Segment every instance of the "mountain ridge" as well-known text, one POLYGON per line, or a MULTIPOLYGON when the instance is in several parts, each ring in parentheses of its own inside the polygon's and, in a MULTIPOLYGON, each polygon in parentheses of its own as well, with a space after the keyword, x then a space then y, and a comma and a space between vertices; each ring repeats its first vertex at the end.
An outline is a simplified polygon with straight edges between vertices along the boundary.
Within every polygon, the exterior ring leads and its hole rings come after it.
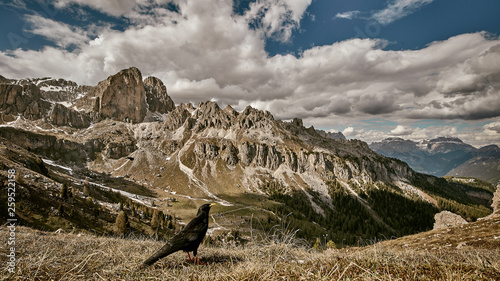
POLYGON ((439 137, 432 139, 417 142, 400 138, 395 138, 391 137, 378 142, 374 142, 369 145, 371 149, 382 155, 399 159, 406 162, 416 171, 429 174, 436 176, 451 176, 474 177, 496 184, 500 183, 499 178, 500 171, 497 164, 500 163, 500 148, 496 145, 488 145, 480 148, 476 148, 455 137, 439 137))
MULTIPOLYGON (((28 151, 69 169, 59 169, 63 174, 67 170, 81 170, 90 179, 97 174, 113 179, 122 179, 151 190, 155 195, 155 208, 168 213, 178 212, 198 201, 210 200, 219 202, 225 208, 250 208, 260 224, 270 226, 291 213, 294 225, 302 230, 300 235, 309 239, 316 235, 327 234, 339 241, 346 239, 352 244, 360 236, 387 235, 404 235, 432 228, 433 216, 439 209, 451 209, 472 221, 491 212, 488 202, 493 195, 493 187, 480 187, 441 179, 416 173, 404 162, 379 155, 369 148, 368 144, 359 140, 345 140, 340 136, 317 131, 314 127, 304 128, 302 120, 296 118, 289 122, 274 119, 270 112, 248 107, 239 112, 228 106, 223 109, 214 101, 200 102, 197 107, 190 104, 174 105, 167 93, 166 88, 158 78, 143 79, 138 68, 129 68, 111 76, 94 86, 81 87, 68 82, 60 82, 76 90, 64 100, 55 101, 42 98, 47 93, 33 83, 21 86, 19 81, 0 85, 0 100, 7 101, 2 108, 2 123, 0 127, 0 137, 11 140, 28 151), (184 205, 170 203, 167 198, 181 199, 184 205), (44 109, 37 115, 32 114, 35 107, 44 109)), ((70 184, 84 180, 67 174, 70 184)), ((34 79, 35 83, 60 80, 34 79)), ((235 227, 229 224, 221 228, 235 227)))

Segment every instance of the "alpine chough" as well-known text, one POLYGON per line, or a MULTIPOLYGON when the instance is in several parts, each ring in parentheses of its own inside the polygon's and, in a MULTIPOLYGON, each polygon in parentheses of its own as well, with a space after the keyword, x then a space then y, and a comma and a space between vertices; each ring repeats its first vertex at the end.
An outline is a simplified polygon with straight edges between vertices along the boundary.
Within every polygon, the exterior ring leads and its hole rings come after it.
POLYGON ((205 204, 199 207, 196 217, 191 220, 181 231, 176 234, 159 250, 149 258, 143 262, 143 266, 147 266, 151 265, 160 259, 177 251, 182 250, 187 253, 190 261, 196 260, 197 262, 202 263, 197 256, 197 251, 200 244, 203 240, 206 234, 208 227, 209 212, 214 203, 210 204, 205 204), (189 254, 192 250, 195 258, 194 260, 189 254))

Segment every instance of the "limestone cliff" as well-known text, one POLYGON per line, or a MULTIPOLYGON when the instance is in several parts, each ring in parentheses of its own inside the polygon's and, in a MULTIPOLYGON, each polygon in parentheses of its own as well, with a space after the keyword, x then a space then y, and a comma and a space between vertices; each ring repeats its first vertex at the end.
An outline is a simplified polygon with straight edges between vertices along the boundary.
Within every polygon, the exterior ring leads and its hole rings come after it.
POLYGON ((5 84, 0 84, 0 111, 5 115, 17 116, 22 114, 26 119, 35 120, 44 117, 50 108, 50 103, 42 100, 39 88, 32 84, 23 85, 5 84))
POLYGON ((167 113, 175 109, 175 105, 171 98, 168 96, 166 87, 161 80, 155 77, 147 77, 144 81, 144 85, 147 102, 148 107, 149 111, 158 113, 163 114, 167 113))
POLYGON ((77 102, 76 106, 81 108, 88 112, 93 112, 98 114, 100 118, 108 118, 123 121, 130 121, 134 123, 142 122, 146 114, 146 96, 141 73, 137 68, 132 67, 128 69, 125 69, 114 75, 110 76, 105 80, 98 83, 96 87, 92 88, 88 95, 84 97, 81 101, 77 102))
POLYGON ((91 121, 88 115, 66 107, 60 104, 55 104, 50 114, 49 118, 52 124, 59 126, 69 126, 75 128, 86 128, 90 126, 91 121))

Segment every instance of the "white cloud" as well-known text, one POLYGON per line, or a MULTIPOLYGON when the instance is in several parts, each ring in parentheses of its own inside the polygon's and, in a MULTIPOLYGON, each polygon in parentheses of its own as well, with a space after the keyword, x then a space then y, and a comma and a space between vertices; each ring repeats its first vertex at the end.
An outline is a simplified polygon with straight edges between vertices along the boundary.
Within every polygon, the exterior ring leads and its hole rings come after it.
POLYGON ((467 143, 472 145, 478 148, 486 145, 495 144, 500 145, 500 132, 495 130, 500 125, 500 121, 489 123, 477 129, 469 130, 459 130, 458 127, 463 126, 462 122, 439 125, 433 125, 422 128, 417 125, 398 125, 389 133, 385 133, 382 131, 359 128, 355 129, 351 127, 344 130, 343 133, 346 132, 345 136, 349 139, 355 138, 360 139, 368 143, 378 142, 388 137, 399 137, 417 142, 432 139, 438 137, 456 137, 467 143), (490 126, 495 128, 491 130, 490 126))
POLYGON ((307 8, 311 3, 312 0, 258 0, 250 5, 250 9, 245 14, 246 20, 265 34, 269 38, 273 37, 284 42, 288 41, 291 37, 293 30, 299 27, 302 18, 307 8))
POLYGON ((26 2, 25 4, 24 0, 12 0, 10 1, 2 1, 0 4, 0 6, 6 6, 11 7, 17 9, 26 9, 26 2))
POLYGON ((350 11, 336 14, 335 18, 350 19, 356 18, 360 11, 355 10, 357 11, 350 11))
POLYGON ((493 135, 500 135, 500 121, 495 121, 497 122, 492 122, 485 125, 483 127, 485 133, 493 135))
POLYGON ((397 136, 401 136, 408 135, 414 132, 414 129, 408 126, 401 125, 397 125, 390 133, 393 135, 397 136))
POLYGON ((392 0, 388 6, 384 9, 376 12, 372 14, 371 18, 383 25, 389 24, 414 12, 420 8, 433 2, 435 0, 392 0))
MULTIPOLYGON (((81 44, 71 52, 61 48, 47 47, 40 50, 18 50, 0 53, 0 74, 9 78, 42 77, 49 76, 73 80, 81 84, 93 85, 120 70, 132 66, 138 67, 145 76, 154 75, 162 79, 175 102, 199 102, 215 98, 221 104, 229 104, 240 110, 249 105, 268 110, 278 119, 304 118, 304 123, 328 130, 334 126, 338 129, 354 127, 347 132, 353 137, 369 140, 387 136, 395 125, 381 132, 352 125, 368 119, 381 118, 405 126, 417 119, 448 119, 465 120, 480 127, 474 120, 493 121, 500 116, 500 41, 483 33, 464 34, 431 44, 422 50, 386 51, 380 48, 387 42, 374 39, 353 39, 305 50, 300 56, 280 55, 269 57, 265 50, 264 30, 249 28, 249 20, 255 18, 256 11, 288 14, 290 22, 280 21, 289 28, 296 27, 310 1, 298 2, 297 6, 281 0, 282 9, 274 10, 261 10, 257 5, 242 15, 234 15, 231 0, 182 1, 178 0, 179 13, 152 13, 151 24, 144 24, 148 19, 146 14, 142 14, 138 24, 128 28, 122 32, 103 27, 95 31, 83 30, 50 20, 37 19, 39 33, 57 42, 60 47, 70 44, 81 44), (62 33, 52 35, 45 32, 52 27, 61 27, 62 33)), ((272 13, 269 17, 269 28, 273 29, 280 17, 272 13)), ((261 8, 272 2, 257 1, 261 8)), ((416 130, 409 136, 415 136, 420 131, 416 130)), ((394 133, 404 132, 396 129, 394 133)))
POLYGON ((66 24, 62 23, 37 15, 28 15, 26 18, 28 22, 32 25, 32 28, 28 31, 34 34, 40 35, 46 38, 51 41, 55 42, 59 46, 65 48, 71 46, 79 46, 85 44, 89 40, 89 36, 88 32, 76 27, 66 24))
POLYGON ((137 0, 108 0, 104 1, 100 0, 56 0, 54 5, 59 8, 65 8, 73 4, 77 5, 88 6, 95 9, 113 16, 121 16, 132 12, 137 5, 137 0))
MULTIPOLYGON (((387 25, 393 22, 411 14, 415 12, 422 7, 429 4, 435 0, 390 0, 388 4, 384 9, 362 14, 369 14, 369 16, 362 16, 361 18, 375 21, 379 24, 383 25, 387 25)), ((352 11, 349 11, 336 14, 334 18, 349 19, 349 20, 360 17, 361 11, 356 10, 352 11)))
POLYGON ((341 132, 347 137, 354 137, 359 135, 363 132, 365 131, 361 130, 357 130, 352 127, 348 127, 341 132))

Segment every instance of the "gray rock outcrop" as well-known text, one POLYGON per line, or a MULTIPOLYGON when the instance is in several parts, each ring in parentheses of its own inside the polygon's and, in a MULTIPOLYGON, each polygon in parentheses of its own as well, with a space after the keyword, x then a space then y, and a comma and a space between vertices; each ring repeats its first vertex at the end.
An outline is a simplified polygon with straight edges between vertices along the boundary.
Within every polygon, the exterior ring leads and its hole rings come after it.
POLYGON ((460 216, 451 212, 447 211, 442 211, 442 212, 435 214, 435 221, 433 229, 435 230, 438 229, 444 228, 451 227, 463 224, 467 224, 468 222, 460 216))
POLYGON ((492 202, 491 207, 493 208, 493 212, 485 218, 491 218, 500 216, 500 185, 497 185, 496 188, 497 188, 492 199, 492 202))
POLYGON ((191 115, 191 114, 188 110, 189 106, 182 104, 178 106, 166 116, 164 123, 165 127, 170 130, 175 130, 181 127, 191 115))
POLYGON ((123 70, 114 75, 110 76, 105 80, 99 82, 97 86, 93 87, 85 97, 76 102, 77 108, 83 109, 95 119, 105 119, 107 118, 120 121, 130 121, 134 123, 138 123, 143 121, 147 111, 146 99, 146 95, 141 73, 136 67, 123 70))
POLYGON ((51 103, 41 100, 40 89, 33 84, 22 85, 6 84, 0 84, 0 110, 3 114, 18 115, 23 115, 26 119, 34 120, 42 118, 46 112, 51 108, 51 103))
POLYGON ((60 104, 55 104, 52 110, 49 118, 52 124, 59 126, 69 126, 75 128, 86 128, 90 126, 91 122, 90 117, 85 114, 66 107, 60 104))
POLYGON ((175 109, 175 105, 171 98, 168 96, 166 87, 161 80, 155 77, 148 77, 143 81, 144 85, 148 108, 152 112, 156 112, 162 114, 167 113, 175 109))

